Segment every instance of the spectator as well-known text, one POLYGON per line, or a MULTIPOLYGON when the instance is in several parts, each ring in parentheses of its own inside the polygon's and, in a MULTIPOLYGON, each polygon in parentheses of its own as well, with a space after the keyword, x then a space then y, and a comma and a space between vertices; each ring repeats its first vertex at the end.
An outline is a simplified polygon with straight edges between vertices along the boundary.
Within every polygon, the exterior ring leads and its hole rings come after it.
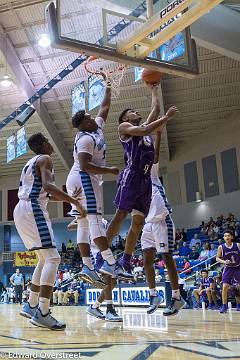
POLYGON ((24 285, 24 279, 22 274, 21 274, 19 269, 16 269, 16 272, 10 277, 10 281, 13 286, 14 286, 15 290, 15 301, 20 303, 21 305, 22 301, 22 296, 24 285))
POLYGON ((200 254, 197 250, 196 247, 197 246, 193 246, 191 250, 191 252, 189 258, 189 259, 193 260, 197 260, 199 258, 200 254))
POLYGON ((211 257, 215 256, 216 258, 217 252, 217 247, 216 249, 215 244, 212 243, 210 246, 209 255, 209 257, 211 257))
POLYGON ((62 280, 59 278, 55 283, 53 291, 53 304, 56 305, 62 305, 63 303, 63 299, 64 293, 62 289, 62 280))
POLYGON ((143 272, 144 271, 138 271, 140 272, 136 272, 134 276, 135 281, 138 282, 145 282, 146 278, 146 277, 143 272))
POLYGON ((139 265, 141 264, 137 263, 133 270, 134 273, 138 273, 143 271, 143 267, 139 265))
POLYGON ((67 251, 67 250, 66 246, 64 242, 62 242, 62 247, 61 251, 64 255, 67 251))
POLYGON ((157 263, 155 265, 156 268, 159 269, 164 269, 165 267, 165 263, 163 259, 159 259, 157 263))
POLYGON ((183 246, 179 248, 179 256, 182 257, 188 257, 190 254, 191 250, 188 245, 187 242, 183 242, 183 246))
POLYGON ((139 254, 138 261, 139 266, 143 267, 143 257, 144 256, 140 255, 139 254))
POLYGON ((74 250, 75 247, 74 244, 70 238, 69 240, 66 247, 68 251, 69 250, 74 250))
POLYGON ((175 239, 178 244, 180 241, 183 241, 183 236, 181 231, 179 230, 181 229, 176 229, 176 232, 175 239))
POLYGON ((197 233, 193 235, 195 236, 191 239, 190 243, 190 247, 191 249, 194 245, 195 247, 198 242, 201 246, 201 241, 198 237, 198 234, 197 233))
POLYGON ((218 239, 218 235, 215 231, 211 231, 211 234, 209 236, 209 240, 212 241, 216 241, 218 239))
POLYGON ((203 246, 203 249, 200 253, 199 260, 202 261, 208 258, 209 256, 209 246, 206 242, 203 246))
POLYGON ((217 243, 218 246, 223 244, 224 243, 223 239, 219 238, 218 241, 218 245, 217 243))
POLYGON ((214 303, 216 299, 216 297, 211 293, 215 291, 215 283, 213 278, 208 276, 208 271, 204 269, 204 270, 201 271, 201 277, 199 287, 198 289, 195 289, 193 293, 195 298, 196 298, 198 307, 202 306, 201 305, 201 301, 204 301, 206 296, 209 302, 209 309, 214 309, 214 303))
POLYGON ((185 241, 187 240, 187 235, 184 228, 182 228, 181 232, 182 236, 182 240, 185 241))
POLYGON ((182 270, 179 272, 184 272, 186 274, 190 274, 192 272, 191 265, 187 258, 184 258, 184 266, 182 270))
POLYGON ((63 279, 61 280, 65 281, 68 280, 71 276, 70 271, 69 273, 68 269, 65 269, 63 275, 63 279))
POLYGON ((201 245, 197 243, 196 246, 196 250, 200 255, 200 253, 202 250, 202 246, 201 245))
POLYGON ((156 269, 155 271, 155 275, 156 283, 160 282, 162 278, 162 276, 160 274, 159 269, 156 269))
POLYGON ((80 286, 76 279, 75 278, 70 286, 69 286, 67 291, 65 293, 64 291, 63 300, 63 304, 66 305, 67 305, 71 296, 75 297, 74 298, 74 305, 78 305, 79 294, 79 290, 80 286))

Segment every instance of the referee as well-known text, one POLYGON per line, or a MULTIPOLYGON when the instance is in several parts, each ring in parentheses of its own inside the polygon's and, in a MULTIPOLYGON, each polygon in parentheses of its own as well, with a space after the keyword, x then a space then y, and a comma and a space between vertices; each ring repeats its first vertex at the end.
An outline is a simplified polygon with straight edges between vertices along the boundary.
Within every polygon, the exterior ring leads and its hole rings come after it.
POLYGON ((16 272, 10 277, 10 281, 13 286, 14 286, 15 290, 15 298, 16 304, 18 301, 21 305, 22 301, 22 294, 24 286, 24 279, 22 274, 21 274, 19 269, 16 269, 16 272))

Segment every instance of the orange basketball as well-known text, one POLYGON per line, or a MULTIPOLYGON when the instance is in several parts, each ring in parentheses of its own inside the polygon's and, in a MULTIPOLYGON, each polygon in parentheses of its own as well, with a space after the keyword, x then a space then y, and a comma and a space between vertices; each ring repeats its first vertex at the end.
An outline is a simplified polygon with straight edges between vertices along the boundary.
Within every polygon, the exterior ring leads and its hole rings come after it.
POLYGON ((161 79, 162 75, 163 74, 159 72, 154 70, 148 69, 144 69, 141 76, 143 81, 148 84, 152 84, 159 83, 161 79))

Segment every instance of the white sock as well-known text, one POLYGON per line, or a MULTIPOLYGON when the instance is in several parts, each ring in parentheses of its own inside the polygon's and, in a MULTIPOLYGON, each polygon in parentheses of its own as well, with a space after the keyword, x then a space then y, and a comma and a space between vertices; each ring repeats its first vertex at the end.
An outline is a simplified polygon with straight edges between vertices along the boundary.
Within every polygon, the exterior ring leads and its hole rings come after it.
POLYGON ((93 267, 92 261, 90 257, 82 257, 83 264, 87 266, 90 270, 94 270, 94 265, 93 267))
POLYGON ((149 289, 150 293, 150 296, 157 296, 158 294, 156 288, 152 288, 154 289, 149 289))
POLYGON ((92 306, 94 309, 99 308, 101 304, 99 301, 96 301, 92 306))
POLYGON ((34 292, 30 290, 29 300, 28 301, 31 307, 36 307, 38 305, 39 293, 40 292, 34 292))
POLYGON ((113 304, 113 301, 111 300, 105 300, 106 304, 113 304))
POLYGON ((115 259, 114 258, 113 254, 110 248, 108 248, 108 249, 101 252, 101 254, 104 260, 106 260, 109 265, 112 265, 116 263, 115 259))
POLYGON ((42 297, 39 297, 39 307, 40 309, 42 314, 45 315, 49 312, 50 303, 50 299, 42 297))
POLYGON ((180 291, 179 289, 175 290, 172 290, 172 298, 180 300, 179 299, 181 298, 180 291))

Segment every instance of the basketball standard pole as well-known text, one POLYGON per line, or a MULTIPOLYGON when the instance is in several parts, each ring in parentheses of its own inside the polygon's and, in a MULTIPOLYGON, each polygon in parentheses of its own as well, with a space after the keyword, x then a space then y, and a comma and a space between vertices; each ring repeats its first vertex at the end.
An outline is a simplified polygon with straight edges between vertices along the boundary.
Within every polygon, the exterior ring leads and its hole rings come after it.
POLYGON ((147 7, 147 17, 148 19, 152 17, 153 15, 153 0, 148 0, 146 1, 147 7))

